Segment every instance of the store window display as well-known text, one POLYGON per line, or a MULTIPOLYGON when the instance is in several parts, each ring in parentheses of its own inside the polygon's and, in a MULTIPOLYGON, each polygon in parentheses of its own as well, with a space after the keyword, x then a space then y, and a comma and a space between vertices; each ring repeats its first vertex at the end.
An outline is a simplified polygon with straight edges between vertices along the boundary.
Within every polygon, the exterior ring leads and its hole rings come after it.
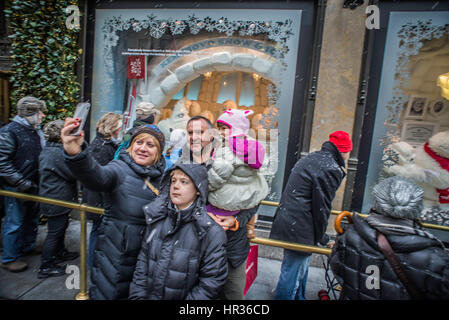
POLYGON ((369 194, 374 184, 387 176, 398 175, 412 179, 425 190, 424 203, 421 219, 430 223, 449 225, 449 145, 449 102, 441 93, 441 88, 437 86, 438 77, 449 69, 449 36, 447 26, 449 12, 442 11, 438 12, 394 12, 390 13, 379 94, 369 163, 371 164, 368 170, 363 207, 362 211, 368 211, 373 202, 369 194))
POLYGON ((109 9, 96 9, 96 34, 95 47, 92 104, 92 114, 94 118, 107 109, 124 112, 130 126, 135 118, 134 107, 143 101, 153 103, 161 112, 159 126, 168 140, 171 131, 182 128, 190 117, 198 115, 206 117, 213 123, 228 108, 252 111, 250 135, 261 140, 267 151, 266 162, 263 167, 271 190, 268 200, 277 201, 282 187, 293 99, 301 22, 302 10, 260 10, 256 9, 236 10, 225 9, 215 10, 150 9, 146 10, 123 9, 119 12, 109 9), (133 70, 142 71, 133 75, 128 72, 130 61, 134 61, 133 70))

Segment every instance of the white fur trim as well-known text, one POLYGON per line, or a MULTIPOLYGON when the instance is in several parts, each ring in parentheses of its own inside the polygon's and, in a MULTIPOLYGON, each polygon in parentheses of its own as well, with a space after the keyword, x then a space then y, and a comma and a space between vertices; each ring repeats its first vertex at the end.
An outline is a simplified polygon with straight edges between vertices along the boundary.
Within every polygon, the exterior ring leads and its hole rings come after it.
POLYGON ((439 156, 444 157, 449 159, 449 131, 444 131, 436 134, 429 139, 429 146, 433 151, 439 155, 439 156))

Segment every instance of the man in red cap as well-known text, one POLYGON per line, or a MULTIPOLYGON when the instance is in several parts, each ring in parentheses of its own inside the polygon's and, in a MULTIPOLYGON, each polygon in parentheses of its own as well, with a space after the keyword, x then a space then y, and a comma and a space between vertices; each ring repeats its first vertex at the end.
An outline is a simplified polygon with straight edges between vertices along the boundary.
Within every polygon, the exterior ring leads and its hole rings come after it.
POLYGON ((335 145, 342 155, 345 161, 349 158, 349 154, 353 147, 352 141, 348 133, 343 131, 335 131, 329 135, 329 142, 331 142, 335 145))
MULTIPOLYGON (((285 241, 309 245, 315 245, 319 243, 325 244, 328 238, 325 233, 331 209, 331 205, 337 190, 346 174, 344 170, 345 164, 352 149, 352 142, 348 133, 341 131, 337 131, 329 135, 329 141, 324 142, 320 151, 314 152, 299 160, 292 170, 275 215, 271 231, 270 238, 285 241)), ((308 273, 310 253, 306 253, 284 249, 284 254, 281 272, 276 290, 275 299, 282 300, 305 300, 305 290, 308 273)))

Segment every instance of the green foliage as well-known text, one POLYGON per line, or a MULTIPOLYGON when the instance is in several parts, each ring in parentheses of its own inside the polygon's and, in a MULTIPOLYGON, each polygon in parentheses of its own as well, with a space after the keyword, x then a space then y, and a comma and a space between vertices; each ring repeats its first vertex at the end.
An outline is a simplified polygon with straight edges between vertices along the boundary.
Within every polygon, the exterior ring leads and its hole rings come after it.
POLYGON ((5 12, 8 17, 12 42, 13 74, 10 79, 13 88, 11 96, 12 114, 16 113, 15 107, 18 100, 27 95, 34 96, 45 101, 48 109, 45 121, 50 121, 67 117, 72 115, 79 98, 80 85, 76 80, 75 65, 79 58, 81 51, 78 47, 78 41, 79 29, 67 29, 66 22, 69 15, 64 9, 71 5, 78 5, 78 0, 8 0, 5 12))

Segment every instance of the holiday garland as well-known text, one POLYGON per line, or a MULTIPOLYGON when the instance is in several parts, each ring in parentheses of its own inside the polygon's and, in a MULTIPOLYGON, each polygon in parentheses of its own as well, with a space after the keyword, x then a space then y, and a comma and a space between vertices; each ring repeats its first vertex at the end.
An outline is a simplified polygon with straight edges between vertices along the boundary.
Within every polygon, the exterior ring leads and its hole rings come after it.
POLYGON ((11 53, 14 62, 12 68, 14 72, 10 79, 12 86, 11 100, 12 104, 12 116, 16 113, 15 107, 18 100, 27 95, 34 96, 45 101, 48 109, 45 120, 49 121, 64 118, 72 115, 79 98, 80 84, 76 81, 75 64, 79 58, 81 51, 78 47, 78 41, 79 29, 70 29, 65 25, 69 15, 66 11, 67 6, 78 5, 78 0, 47 0, 43 1, 35 0, 8 0, 5 12, 9 20, 10 32, 12 40, 12 48, 11 53))

